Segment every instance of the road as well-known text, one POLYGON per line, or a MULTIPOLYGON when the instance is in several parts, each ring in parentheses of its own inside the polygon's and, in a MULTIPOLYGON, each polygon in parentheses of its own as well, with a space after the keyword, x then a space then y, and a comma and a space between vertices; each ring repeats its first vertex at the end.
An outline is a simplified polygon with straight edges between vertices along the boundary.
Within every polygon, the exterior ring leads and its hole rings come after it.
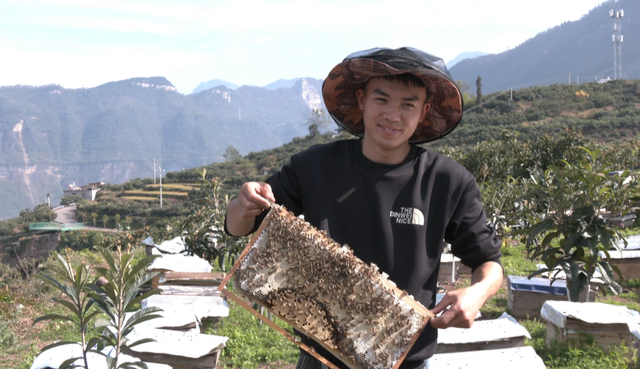
POLYGON ((56 210, 55 209, 56 215, 55 221, 61 223, 77 223, 77 219, 76 212, 77 214, 76 205, 72 205, 56 210))

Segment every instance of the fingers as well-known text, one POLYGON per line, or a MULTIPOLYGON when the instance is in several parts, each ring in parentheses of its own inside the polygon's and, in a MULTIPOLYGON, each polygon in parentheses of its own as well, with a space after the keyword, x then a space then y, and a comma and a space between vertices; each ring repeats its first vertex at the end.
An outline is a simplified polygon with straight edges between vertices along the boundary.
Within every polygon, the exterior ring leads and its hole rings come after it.
POLYGON ((243 219, 247 219, 254 218, 262 213, 266 209, 270 207, 270 202, 274 202, 275 199, 270 185, 266 183, 252 182, 248 182, 243 184, 238 195, 238 201, 240 208, 240 212, 243 219))
POLYGON ((447 293, 440 302, 431 311, 435 314, 443 313, 441 315, 431 319, 430 323, 434 328, 443 329, 451 327, 466 328, 470 328, 473 324, 477 310, 470 306, 466 308, 463 302, 465 296, 461 290, 458 291, 447 293))

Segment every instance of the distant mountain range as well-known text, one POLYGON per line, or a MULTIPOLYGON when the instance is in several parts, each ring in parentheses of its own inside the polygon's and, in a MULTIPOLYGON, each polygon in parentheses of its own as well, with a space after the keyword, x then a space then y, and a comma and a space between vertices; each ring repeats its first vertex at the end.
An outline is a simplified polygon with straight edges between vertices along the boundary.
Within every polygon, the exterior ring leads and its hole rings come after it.
POLYGON ((453 59, 446 63, 448 69, 452 68, 455 65, 461 61, 467 59, 469 59, 481 56, 487 55, 489 54, 484 52, 478 51, 474 51, 476 52, 464 52, 458 55, 453 59))
MULTIPOLYGON (((596 7, 578 21, 566 22, 541 33, 523 43, 515 48, 499 54, 493 54, 463 60, 453 66, 450 71, 455 80, 461 80, 474 86, 478 76, 482 77, 482 89, 485 94, 493 92, 539 85, 547 85, 559 83, 573 83, 591 81, 599 79, 613 78, 613 22, 609 14, 614 2, 608 1, 596 7)), ((617 3, 625 11, 621 23, 622 33, 624 37, 622 47, 622 74, 625 79, 640 79, 640 0, 621 0, 617 3)))
MULTIPOLYGON (((233 146, 242 154, 278 146, 307 133, 306 121, 312 109, 322 106, 321 80, 305 78, 276 81, 263 87, 241 86, 222 80, 203 82, 190 95, 182 95, 163 77, 132 79, 109 83, 90 89, 65 89, 56 85, 36 87, 20 86, 0 87, 0 220, 17 215, 19 210, 42 203, 48 192, 56 205, 66 185, 73 182, 79 185, 98 181, 121 183, 136 177, 152 177, 154 157, 165 170, 178 170, 221 160, 226 147, 233 146)), ((535 85, 547 85, 556 83, 583 82, 613 76, 612 22, 608 14, 613 2, 605 2, 577 21, 564 23, 541 33, 517 47, 502 53, 449 61, 453 78, 473 87, 468 90, 475 93, 475 80, 481 75, 484 94, 535 85)), ((619 0, 626 16, 621 20, 624 39, 622 50, 622 68, 624 79, 640 78, 640 0, 619 0)))
POLYGON ((224 86, 229 89, 235 90, 235 89, 239 87, 235 84, 219 79, 216 79, 200 83, 192 92, 192 94, 195 94, 199 92, 203 91, 220 86, 224 86))
POLYGON ((151 177, 154 157, 166 171, 193 167, 207 162, 220 161, 226 148, 233 145, 243 155, 253 151, 276 147, 308 133, 306 122, 313 108, 321 106, 321 81, 302 77, 290 88, 269 89, 243 85, 235 90, 220 86, 190 95, 182 95, 163 77, 132 79, 108 83, 91 89, 65 89, 56 85, 37 87, 17 86, 0 88, 0 195, 0 219, 5 219, 23 209, 41 203, 48 193, 52 195, 52 203, 56 205, 66 185, 73 182, 79 185, 100 181, 118 183, 137 177, 151 177))
MULTIPOLYGON (((229 89, 235 90, 239 87, 235 84, 219 79, 215 79, 209 81, 200 83, 192 92, 193 94, 213 88, 220 86, 224 86, 229 89)), ((292 88, 303 78, 296 78, 292 79, 280 79, 274 82, 273 82, 261 87, 270 90, 275 90, 281 88, 292 88)), ((304 79, 310 79, 309 77, 304 79)))

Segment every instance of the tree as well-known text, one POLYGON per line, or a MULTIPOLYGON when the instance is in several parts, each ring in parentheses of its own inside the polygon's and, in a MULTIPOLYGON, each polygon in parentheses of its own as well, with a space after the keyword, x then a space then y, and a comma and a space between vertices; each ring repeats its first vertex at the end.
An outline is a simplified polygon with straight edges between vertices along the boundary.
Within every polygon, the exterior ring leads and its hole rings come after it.
POLYGON ((476 82, 476 86, 477 90, 476 91, 476 103, 477 105, 481 105, 482 103, 482 83, 481 76, 478 76, 476 82))
POLYGON ((127 226, 127 228, 130 228, 131 224, 133 220, 133 217, 131 216, 125 216, 125 223, 127 226))
POLYGON ((66 206, 72 204, 77 203, 83 200, 84 199, 80 196, 76 195, 70 195, 63 197, 60 201, 60 205, 66 206))
POLYGON ((116 228, 119 228, 120 226, 120 222, 121 218, 120 214, 116 213, 114 217, 115 222, 116 224, 116 228))
MULTIPOLYGON (((53 301, 71 313, 67 315, 60 313, 48 314, 36 319, 33 324, 46 320, 60 320, 74 324, 80 332, 83 356, 70 358, 59 364, 60 368, 74 368, 83 367, 88 369, 87 352, 99 353, 95 347, 99 344, 116 348, 114 357, 105 356, 108 369, 117 369, 147 368, 142 361, 120 363, 122 350, 156 340, 148 338, 134 341, 127 338, 137 324, 160 317, 159 313, 162 309, 155 307, 142 308, 127 318, 124 313, 133 311, 142 300, 160 292, 160 290, 153 290, 141 293, 141 287, 152 279, 158 273, 146 271, 156 256, 147 256, 140 259, 129 253, 123 255, 119 250, 115 259, 106 248, 98 248, 109 268, 95 268, 99 275, 105 278, 107 282, 104 286, 89 283, 92 267, 83 263, 74 269, 69 259, 66 260, 58 253, 56 263, 49 265, 47 269, 54 272, 53 277, 44 273, 37 275, 47 283, 59 290, 67 299, 53 298, 53 301), (90 322, 101 312, 108 318, 99 324, 105 328, 101 335, 89 338, 87 330, 90 322), (82 359, 83 365, 74 363, 82 359), (100 309, 91 309, 95 305, 100 309)), ((76 344, 76 341, 64 341, 54 343, 46 347, 41 351, 67 344, 76 344)))
POLYGON ((115 354, 113 358, 107 357, 108 368, 136 368, 145 367, 134 363, 118 363, 122 350, 156 340, 147 338, 132 342, 126 338, 135 326, 148 320, 162 317, 159 313, 162 309, 155 307, 142 308, 127 318, 124 314, 132 310, 143 300, 153 295, 160 293, 160 290, 152 290, 140 294, 142 286, 153 278, 158 272, 147 272, 148 267, 157 256, 146 256, 140 259, 135 258, 133 254, 118 251, 115 259, 107 249, 102 247, 97 248, 110 268, 96 268, 98 274, 106 278, 108 283, 101 287, 94 284, 86 286, 93 291, 91 294, 92 300, 107 316, 106 328, 100 336, 96 338, 107 346, 115 347, 115 354))
POLYGON ((530 226, 521 232, 526 235, 526 246, 531 260, 541 258, 545 264, 545 268, 534 273, 531 276, 546 272, 550 272, 550 278, 555 279, 559 268, 565 272, 571 301, 578 301, 581 293, 591 280, 597 269, 601 271, 603 282, 614 294, 621 293, 621 287, 614 279, 614 271, 621 277, 620 269, 608 263, 610 249, 620 250, 619 241, 625 237, 620 233, 614 220, 632 209, 631 202, 638 200, 638 178, 627 171, 617 176, 609 176, 612 166, 601 154, 600 148, 592 151, 585 148, 579 148, 583 154, 572 163, 566 161, 561 165, 551 165, 546 171, 532 170, 532 179, 527 185, 527 193, 524 199, 527 206, 525 215, 531 218, 530 226))
POLYGON ((22 210, 19 214, 22 222, 28 223, 39 222, 45 222, 50 221, 56 217, 55 212, 46 204, 39 204, 34 207, 33 210, 27 209, 22 210))
MULTIPOLYGON (((58 314, 48 314, 40 317, 33 321, 33 325, 41 321, 48 320, 60 320, 64 322, 71 322, 79 330, 81 337, 81 344, 83 352, 83 357, 78 357, 70 358, 62 363, 60 367, 69 367, 78 360, 83 359, 85 368, 89 368, 87 358, 87 353, 94 351, 92 348, 99 341, 96 337, 88 340, 86 334, 90 321, 99 314, 99 310, 89 310, 94 303, 90 296, 88 288, 91 272, 91 268, 87 265, 78 265, 75 271, 69 260, 65 260, 60 254, 56 254, 56 258, 55 263, 50 264, 47 269, 53 272, 53 276, 44 273, 36 275, 41 279, 61 292, 67 299, 57 298, 52 298, 54 302, 72 313, 68 315, 58 314)), ((68 344, 75 344, 75 341, 59 341, 43 348, 42 352, 55 347, 68 344)))
POLYGON ((107 224, 109 220, 109 216, 106 214, 104 214, 102 220, 104 229, 105 228, 107 228, 107 224))
POLYGON ((324 109, 317 108, 312 110, 312 111, 307 119, 307 123, 310 136, 314 137, 318 135, 323 131, 329 130, 331 126, 331 120, 324 109))
POLYGON ((464 81, 460 80, 456 80, 455 83, 461 92, 462 94, 467 93, 472 91, 472 85, 464 81))
POLYGON ((93 221, 93 227, 96 227, 96 221, 98 217, 98 214, 94 212, 92 214, 91 212, 91 217, 93 221))
POLYGON ((233 161, 241 158, 241 156, 239 152, 236 148, 232 146, 228 146, 225 150, 225 152, 223 155, 226 161, 233 161))
POLYGON ((226 209, 230 199, 228 195, 221 195, 223 181, 218 178, 207 178, 205 169, 201 174, 201 188, 199 196, 203 207, 180 222, 180 231, 186 247, 186 253, 190 255, 198 255, 209 261, 214 265, 218 265, 219 269, 225 271, 228 264, 233 265, 246 243, 246 239, 229 236, 224 230, 224 225, 226 209))

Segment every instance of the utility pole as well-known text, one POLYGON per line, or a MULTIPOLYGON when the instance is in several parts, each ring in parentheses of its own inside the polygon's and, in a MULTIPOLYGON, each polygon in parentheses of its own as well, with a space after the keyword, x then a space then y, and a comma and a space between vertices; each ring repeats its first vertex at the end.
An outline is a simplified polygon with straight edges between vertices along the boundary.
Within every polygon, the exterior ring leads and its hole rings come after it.
POLYGON ((159 187, 160 204, 161 209, 163 205, 162 194, 162 169, 159 165, 158 167, 159 171, 159 182, 160 188, 159 187))
POLYGON ((571 85, 571 74, 569 74, 569 83, 567 84, 571 85))
POLYGON ((614 79, 622 79, 621 56, 621 47, 623 40, 623 36, 621 30, 621 20, 624 16, 624 12, 621 8, 620 10, 618 0, 614 0, 614 9, 610 10, 609 14, 614 21, 614 33, 612 38, 614 45, 614 79))

